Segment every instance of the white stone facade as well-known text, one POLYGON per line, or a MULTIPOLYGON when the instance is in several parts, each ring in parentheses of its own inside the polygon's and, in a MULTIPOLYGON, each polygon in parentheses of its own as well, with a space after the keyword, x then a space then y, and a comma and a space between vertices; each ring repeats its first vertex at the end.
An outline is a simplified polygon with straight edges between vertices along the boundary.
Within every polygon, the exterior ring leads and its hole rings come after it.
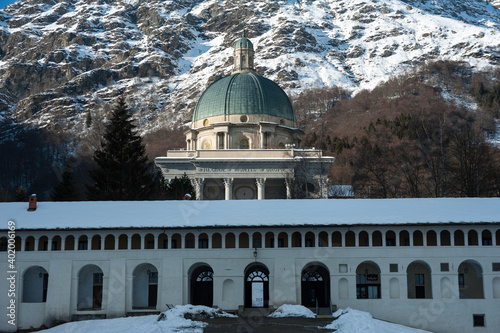
MULTIPOLYGON (((340 308, 350 307, 370 312, 376 318, 439 332, 496 332, 500 326, 500 223, 482 224, 397 225, 288 227, 284 226, 268 227, 148 229, 19 230, 16 235, 17 293, 17 326, 13 327, 2 320, 0 331, 13 331, 55 322, 89 318, 107 318, 164 311, 168 304, 183 304, 200 302, 193 290, 197 275, 205 272, 213 287, 209 304, 230 311, 237 311, 243 306, 252 307, 245 295, 252 284, 244 282, 257 274, 262 274, 267 294, 264 305, 274 309, 284 303, 312 305, 304 288, 320 290, 323 296, 316 295, 319 301, 340 308), (473 315, 484 316, 485 327, 473 327, 473 315), (319 272, 322 282, 302 281, 319 272), (102 301, 92 294, 102 292, 102 301), (421 283, 416 282, 416 274, 421 274, 421 283), (366 300, 358 297, 375 297, 366 300)), ((6 279, 1 279, 0 289, 4 294, 8 288, 6 279)), ((8 299, 2 296, 0 305, 4 310, 8 305, 8 299)), ((0 266, 4 273, 9 270, 4 260, 0 266)))

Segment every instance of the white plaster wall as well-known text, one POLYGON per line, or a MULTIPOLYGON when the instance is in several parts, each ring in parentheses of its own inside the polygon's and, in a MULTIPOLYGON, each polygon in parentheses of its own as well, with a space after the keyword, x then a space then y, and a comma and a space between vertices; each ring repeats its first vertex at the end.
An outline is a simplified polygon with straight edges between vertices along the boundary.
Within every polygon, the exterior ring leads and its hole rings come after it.
MULTIPOLYGON (((500 322, 497 312, 500 307, 500 298, 494 298, 494 279, 500 277, 500 272, 493 272, 491 262, 499 262, 500 246, 375 247, 366 247, 292 248, 260 248, 256 259, 253 255, 254 249, 199 249, 64 251, 23 252, 18 255, 18 264, 23 270, 33 265, 43 266, 49 273, 49 291, 47 304, 20 307, 22 325, 28 325, 37 321, 42 323, 50 316, 59 315, 64 319, 76 314, 89 313, 103 313, 109 317, 123 316, 132 308, 132 271, 138 264, 150 263, 157 267, 159 274, 159 284, 158 311, 166 311, 166 304, 184 304, 189 302, 189 269, 198 262, 210 265, 214 272, 214 304, 224 309, 235 310, 244 303, 244 269, 256 261, 265 265, 270 271, 270 304, 275 307, 285 303, 300 303, 300 274, 305 265, 312 262, 321 262, 329 269, 332 302, 340 308, 350 307, 371 312, 377 318, 428 329, 435 332, 497 332, 500 322), (95 264, 103 270, 105 298, 102 311, 76 311, 77 279, 78 271, 87 264, 95 264), (458 299, 457 271, 460 264, 469 258, 477 261, 482 267, 485 299, 458 299), (356 300, 356 269, 363 261, 374 261, 381 269, 381 300, 356 300), (411 263, 418 260, 424 261, 431 267, 433 299, 407 299, 406 270, 411 263), (486 314, 486 328, 472 328, 472 313, 486 314), (223 299, 223 287, 226 280, 233 280, 233 298, 223 299), (393 277, 399 281, 399 298, 390 298, 390 281, 393 277), (441 298, 443 277, 450 281, 451 297, 441 298), (343 278, 348 284, 348 299, 340 299, 339 282, 343 278), (449 272, 440 272, 440 263, 449 263, 449 272), (389 264, 397 264, 398 272, 389 272, 389 264), (341 273, 339 269, 341 264, 347 266, 347 272, 341 273), (36 315, 32 316, 26 311, 35 311, 36 315)), ((299 229, 303 235, 312 229, 289 228, 231 229, 177 230, 182 236, 189 232, 196 234, 206 233, 210 236, 216 232, 223 235, 229 231, 234 233, 247 232, 250 236, 257 231, 264 235, 270 230, 277 235, 284 230, 289 234, 299 229)), ((116 231, 115 237, 123 233, 130 235, 138 233, 143 237, 147 233, 160 234, 162 230, 139 231, 135 230, 125 231, 116 231)), ((361 230, 381 230, 384 236, 386 229, 398 230, 394 227, 366 227, 350 228, 357 233, 361 230)), ((331 237, 332 232, 340 229, 324 227, 313 231, 316 235, 325 229, 331 237)), ((6 279, 1 279, 0 284, 2 294, 7 289, 6 279)), ((7 332, 9 328, 2 323, 0 330, 7 332)), ((0 297, 0 305, 6 306, 4 297, 0 297)), ((7 270, 4 263, 2 269, 7 270)), ((435 227, 437 233, 440 227, 435 227)))

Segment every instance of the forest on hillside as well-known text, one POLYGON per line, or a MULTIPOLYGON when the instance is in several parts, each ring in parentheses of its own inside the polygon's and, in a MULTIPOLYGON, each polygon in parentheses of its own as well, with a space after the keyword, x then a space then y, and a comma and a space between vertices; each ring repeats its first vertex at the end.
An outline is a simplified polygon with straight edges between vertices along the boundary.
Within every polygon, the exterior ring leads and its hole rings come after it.
MULTIPOLYGON (((299 127, 305 130, 304 148, 321 148, 325 154, 335 156, 337 161, 330 171, 330 184, 352 185, 357 198, 444 197, 500 196, 500 147, 491 141, 497 136, 498 120, 500 116, 500 69, 486 73, 475 73, 466 62, 432 62, 384 82, 371 91, 362 91, 353 96, 342 88, 332 87, 311 89, 291 97, 296 113, 299 127)), ((89 171, 97 167, 92 158, 103 136, 104 127, 113 105, 104 105, 101 118, 87 120, 92 133, 82 142, 63 134, 54 133, 48 128, 41 129, 12 127, 5 122, 0 129, 5 134, 0 146, 0 155, 7 157, 0 160, 0 201, 14 201, 21 187, 25 194, 37 193, 42 200, 50 200, 54 188, 63 181, 64 171, 70 169, 75 182, 77 200, 87 200, 85 186, 90 183, 89 171)), ((184 148, 184 126, 180 124, 174 129, 163 128, 142 136, 150 162, 157 156, 164 156, 167 150, 184 148)))
POLYGON ((335 184, 345 184, 353 186, 356 197, 363 198, 434 197, 479 197, 500 195, 500 147, 492 142, 496 135, 500 113, 500 70, 485 74, 473 74, 469 64, 457 62, 434 62, 394 78, 370 91, 362 91, 351 99, 343 89, 333 88, 317 89, 305 92, 294 98, 295 110, 302 126, 306 128, 305 147, 321 148, 325 154, 336 156, 336 162, 330 171, 330 183, 335 184))

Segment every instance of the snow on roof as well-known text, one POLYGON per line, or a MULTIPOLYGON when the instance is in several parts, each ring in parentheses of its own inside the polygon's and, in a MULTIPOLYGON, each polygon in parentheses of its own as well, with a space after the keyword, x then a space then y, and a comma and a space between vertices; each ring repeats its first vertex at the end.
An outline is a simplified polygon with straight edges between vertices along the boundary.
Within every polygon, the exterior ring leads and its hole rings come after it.
POLYGON ((338 225, 366 225, 440 223, 500 223, 500 198, 426 198, 424 199, 360 199, 344 200, 340 199, 292 200, 237 200, 223 201, 110 201, 88 202, 39 202, 36 211, 27 212, 28 203, 0 203, 0 229, 6 229, 8 220, 16 221, 16 229, 67 229, 122 228, 154 228, 256 226, 338 225))

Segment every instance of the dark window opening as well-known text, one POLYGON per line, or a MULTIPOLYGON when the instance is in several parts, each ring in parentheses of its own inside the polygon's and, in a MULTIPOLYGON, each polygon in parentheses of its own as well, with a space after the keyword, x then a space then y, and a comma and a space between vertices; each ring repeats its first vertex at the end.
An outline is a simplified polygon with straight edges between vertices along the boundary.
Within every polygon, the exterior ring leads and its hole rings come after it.
POLYGON ((476 327, 484 327, 485 325, 485 315, 483 314, 473 314, 473 326, 476 327))

